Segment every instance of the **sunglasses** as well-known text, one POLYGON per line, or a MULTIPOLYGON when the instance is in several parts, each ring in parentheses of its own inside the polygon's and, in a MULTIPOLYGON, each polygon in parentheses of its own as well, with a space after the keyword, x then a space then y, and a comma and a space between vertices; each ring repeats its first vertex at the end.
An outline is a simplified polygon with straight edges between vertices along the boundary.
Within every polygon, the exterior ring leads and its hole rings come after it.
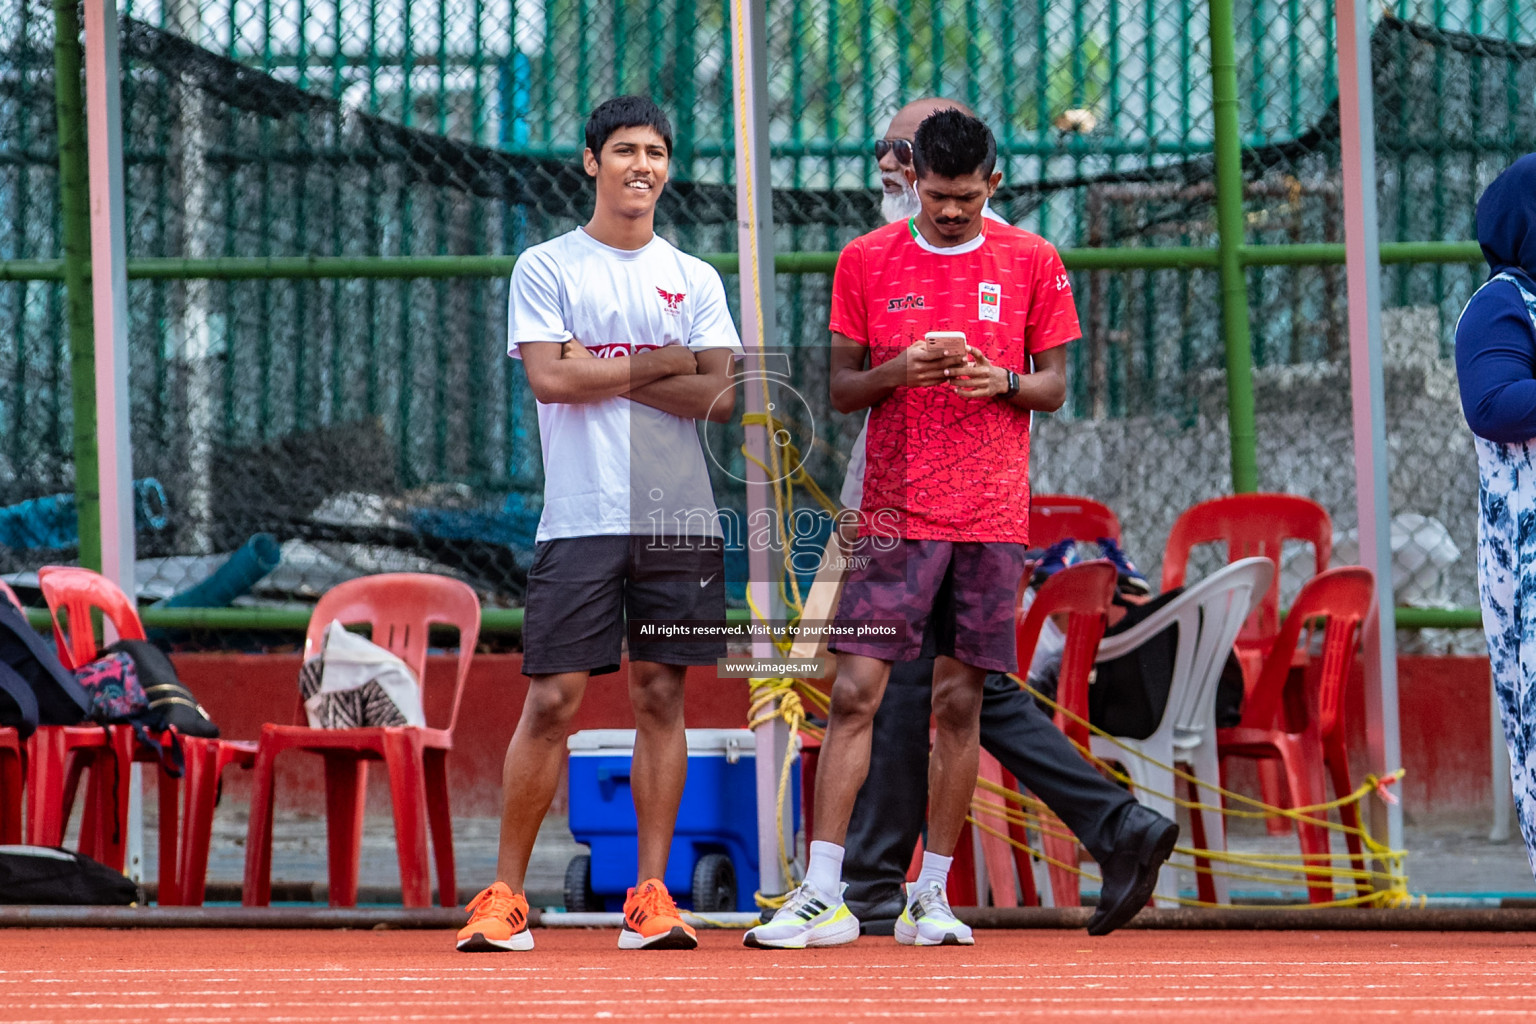
POLYGON ((882 159, 889 153, 893 152, 898 163, 902 165, 911 165, 913 158, 912 141, 905 139, 879 139, 874 142, 874 152, 877 160, 882 159))

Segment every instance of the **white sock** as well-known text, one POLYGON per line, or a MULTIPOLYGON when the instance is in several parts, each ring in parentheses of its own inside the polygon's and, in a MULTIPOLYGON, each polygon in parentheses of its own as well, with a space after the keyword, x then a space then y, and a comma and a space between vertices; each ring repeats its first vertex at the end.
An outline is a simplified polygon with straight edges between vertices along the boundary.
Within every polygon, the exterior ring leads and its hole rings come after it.
POLYGON ((914 884, 916 890, 922 890, 926 888, 933 882, 937 882, 943 887, 947 882, 947 877, 953 858, 952 856, 944 856, 925 850, 921 870, 919 876, 914 884))
POLYGON ((841 870, 844 857, 844 849, 841 845, 814 840, 810 845, 810 860, 805 880, 811 884, 822 895, 837 899, 841 894, 841 870))

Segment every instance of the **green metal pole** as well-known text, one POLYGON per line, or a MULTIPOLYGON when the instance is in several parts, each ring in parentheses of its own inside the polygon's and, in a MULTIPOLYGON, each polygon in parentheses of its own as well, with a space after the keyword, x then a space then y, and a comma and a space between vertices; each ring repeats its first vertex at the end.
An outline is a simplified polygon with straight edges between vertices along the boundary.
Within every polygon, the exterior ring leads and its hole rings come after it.
POLYGON ((1250 320, 1245 273, 1238 253, 1244 241, 1244 213, 1233 0, 1210 0, 1210 37, 1215 141, 1219 274, 1226 356, 1232 483, 1234 493, 1250 493, 1257 490, 1256 432, 1252 374, 1250 320))
POLYGON ((91 250, 88 173, 82 78, 83 56, 79 15, 75 0, 54 0, 56 101, 68 331, 70 351, 75 489, 81 565, 99 571, 102 565, 93 319, 88 272, 91 250))

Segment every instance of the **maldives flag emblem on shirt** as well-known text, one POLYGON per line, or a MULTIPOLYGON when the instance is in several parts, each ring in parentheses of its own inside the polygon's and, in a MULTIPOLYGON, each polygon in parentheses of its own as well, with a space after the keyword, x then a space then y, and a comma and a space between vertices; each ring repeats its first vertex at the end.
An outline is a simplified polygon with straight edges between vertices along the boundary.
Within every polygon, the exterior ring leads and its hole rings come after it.
POLYGON ((1000 305, 1001 287, 999 283, 991 282, 983 282, 979 284, 978 301, 978 320, 998 322, 1000 318, 1000 305))

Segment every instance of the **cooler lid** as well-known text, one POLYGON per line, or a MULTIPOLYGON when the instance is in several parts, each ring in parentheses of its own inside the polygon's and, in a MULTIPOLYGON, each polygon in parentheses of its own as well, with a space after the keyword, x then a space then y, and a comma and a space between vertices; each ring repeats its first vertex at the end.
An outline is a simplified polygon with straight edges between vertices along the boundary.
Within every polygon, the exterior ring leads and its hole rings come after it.
MULTIPOLYGON (((744 757, 755 757, 755 739, 753 731, 748 729, 686 729, 687 743, 690 754, 729 753, 744 757)), ((567 738, 568 752, 584 754, 607 753, 632 753, 636 731, 617 729, 580 730, 567 738)))

